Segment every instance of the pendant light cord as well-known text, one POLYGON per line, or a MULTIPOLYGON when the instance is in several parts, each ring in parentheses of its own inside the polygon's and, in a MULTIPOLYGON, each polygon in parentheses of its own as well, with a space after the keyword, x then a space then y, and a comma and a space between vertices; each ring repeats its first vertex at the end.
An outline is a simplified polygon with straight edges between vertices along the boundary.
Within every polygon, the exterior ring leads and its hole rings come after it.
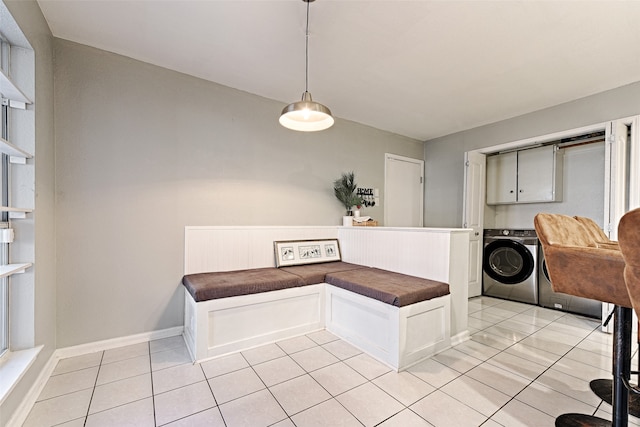
POLYGON ((309 0, 305 0, 307 4, 306 27, 306 40, 305 63, 305 92, 308 92, 308 73, 309 53, 308 55, 309 47, 309 6, 310 2, 309 0))

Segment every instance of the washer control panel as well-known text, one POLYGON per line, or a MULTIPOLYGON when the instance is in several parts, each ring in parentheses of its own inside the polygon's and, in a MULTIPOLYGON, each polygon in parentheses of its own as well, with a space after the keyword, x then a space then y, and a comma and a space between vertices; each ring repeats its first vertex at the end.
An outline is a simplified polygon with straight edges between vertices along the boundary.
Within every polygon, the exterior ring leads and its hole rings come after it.
POLYGON ((535 229, 485 229, 484 232, 484 236, 497 236, 529 238, 533 238, 537 237, 535 229))

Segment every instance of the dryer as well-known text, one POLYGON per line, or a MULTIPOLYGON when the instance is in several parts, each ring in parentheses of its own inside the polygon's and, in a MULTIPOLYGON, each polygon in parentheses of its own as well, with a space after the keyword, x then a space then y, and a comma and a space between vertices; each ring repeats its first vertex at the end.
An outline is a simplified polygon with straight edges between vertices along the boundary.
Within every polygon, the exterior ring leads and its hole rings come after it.
POLYGON ((483 266, 483 295, 534 304, 538 304, 538 258, 539 244, 535 230, 531 229, 486 229, 484 233, 483 266))
POLYGON ((580 314, 598 319, 602 319, 602 302, 581 297, 566 294, 553 291, 542 248, 540 246, 539 257, 538 279, 539 291, 539 304, 544 307, 580 314))

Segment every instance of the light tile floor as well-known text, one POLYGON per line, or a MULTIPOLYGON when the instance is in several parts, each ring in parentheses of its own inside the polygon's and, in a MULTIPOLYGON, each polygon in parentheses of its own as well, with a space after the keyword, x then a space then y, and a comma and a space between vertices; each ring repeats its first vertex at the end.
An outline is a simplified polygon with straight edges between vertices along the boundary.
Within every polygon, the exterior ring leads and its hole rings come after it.
POLYGON ((611 407, 597 398, 589 389, 589 380, 610 377, 612 337, 599 331, 599 321, 519 303, 478 296, 469 301, 469 324, 471 339, 398 374, 325 330, 198 364, 191 364, 182 337, 174 337, 61 360, 28 416, 24 426, 136 426, 251 426, 381 426, 385 427, 436 426, 554 426, 554 417, 567 412, 594 414, 610 420, 611 407))

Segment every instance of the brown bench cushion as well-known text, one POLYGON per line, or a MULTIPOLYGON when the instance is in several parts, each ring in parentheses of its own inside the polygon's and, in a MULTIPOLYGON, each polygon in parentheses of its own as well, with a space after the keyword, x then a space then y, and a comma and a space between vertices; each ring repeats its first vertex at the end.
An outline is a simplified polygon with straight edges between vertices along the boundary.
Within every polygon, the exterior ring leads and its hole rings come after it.
POLYGON ((325 280, 326 283, 396 306, 400 307, 446 295, 450 293, 448 284, 375 268, 360 269, 326 274, 325 280))
POLYGON ((304 282, 299 276, 274 268, 260 268, 256 269, 191 274, 184 276, 182 282, 196 302, 228 297, 259 293, 295 287, 303 286, 304 282))
POLYGON ((286 267, 280 267, 281 270, 294 274, 302 279, 305 285, 317 284, 325 282, 325 276, 330 273, 360 269, 365 269, 369 267, 338 261, 336 262, 331 262, 296 266, 286 267))

